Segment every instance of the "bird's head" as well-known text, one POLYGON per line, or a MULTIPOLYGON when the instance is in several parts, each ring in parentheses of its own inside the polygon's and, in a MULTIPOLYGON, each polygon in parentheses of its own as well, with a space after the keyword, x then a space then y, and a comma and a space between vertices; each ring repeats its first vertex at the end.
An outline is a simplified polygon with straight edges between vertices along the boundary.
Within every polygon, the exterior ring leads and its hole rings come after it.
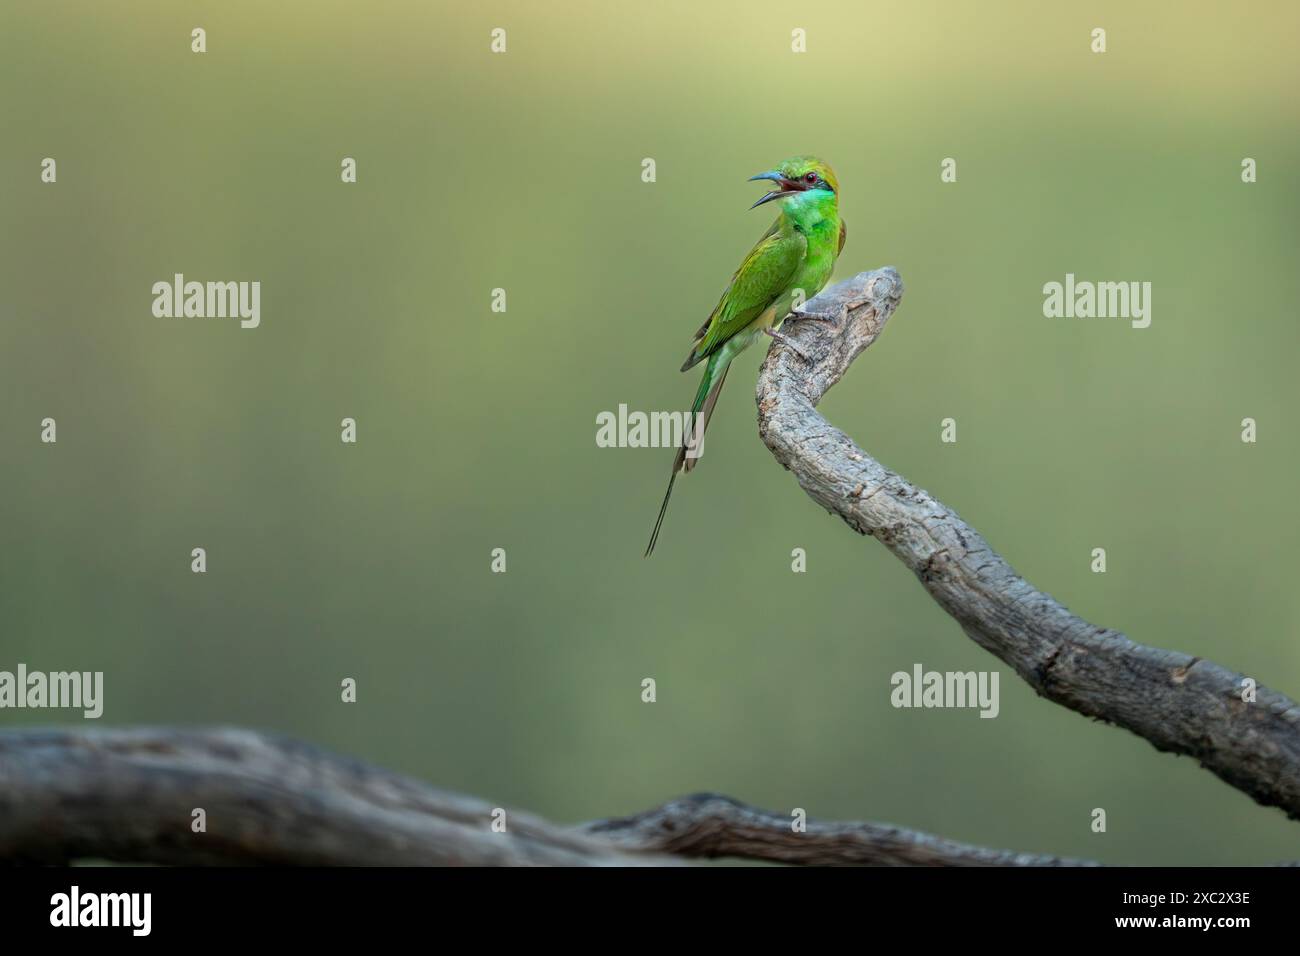
POLYGON ((813 198, 824 199, 828 193, 832 196, 838 196, 838 182, 830 166, 819 158, 811 156, 801 156, 786 160, 774 169, 751 177, 751 181, 766 180, 776 183, 776 188, 764 195, 752 208, 774 200, 814 193, 822 194, 813 198))

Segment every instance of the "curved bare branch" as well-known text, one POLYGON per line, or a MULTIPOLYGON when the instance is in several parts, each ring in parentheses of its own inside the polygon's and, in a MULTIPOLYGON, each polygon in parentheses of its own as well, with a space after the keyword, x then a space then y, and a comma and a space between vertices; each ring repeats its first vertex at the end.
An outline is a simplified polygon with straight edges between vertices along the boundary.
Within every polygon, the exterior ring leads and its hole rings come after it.
POLYGON ((828 289, 805 305, 807 311, 838 317, 835 322, 789 321, 785 332, 805 355, 774 342, 761 367, 757 389, 760 434, 777 460, 792 473, 809 496, 856 531, 877 538, 916 575, 931 596, 973 640, 1009 665, 1043 697, 1083 714, 1125 727, 1164 751, 1185 754, 1264 805, 1281 807, 1291 818, 1300 818, 1300 706, 1282 694, 1259 685, 1254 702, 1243 702, 1244 676, 1202 658, 1137 644, 1119 632, 1088 623, 1024 580, 974 529, 933 496, 882 466, 814 410, 818 402, 880 333, 902 298, 902 282, 895 270, 886 268, 860 274, 828 289))

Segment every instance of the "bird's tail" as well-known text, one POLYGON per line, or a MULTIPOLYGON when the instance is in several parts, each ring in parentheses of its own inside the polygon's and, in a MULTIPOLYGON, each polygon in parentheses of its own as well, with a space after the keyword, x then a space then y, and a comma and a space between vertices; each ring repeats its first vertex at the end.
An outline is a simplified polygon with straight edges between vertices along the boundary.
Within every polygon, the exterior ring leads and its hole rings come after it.
POLYGON ((677 451, 668 485, 645 555, 650 556, 657 542, 677 475, 682 471, 690 472, 699 460, 698 454, 689 454, 699 448, 716 404, 730 364, 730 360, 716 354, 710 359, 693 404, 691 416, 683 435, 683 444, 677 451))

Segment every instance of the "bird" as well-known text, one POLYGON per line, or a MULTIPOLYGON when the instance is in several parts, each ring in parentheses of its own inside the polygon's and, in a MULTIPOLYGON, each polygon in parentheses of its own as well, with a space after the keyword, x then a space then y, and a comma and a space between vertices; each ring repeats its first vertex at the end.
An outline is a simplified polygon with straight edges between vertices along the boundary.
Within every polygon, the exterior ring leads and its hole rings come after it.
MULTIPOLYGON (((681 371, 685 372, 703 361, 707 364, 693 403, 682 444, 677 451, 669 482, 645 555, 650 557, 657 543, 677 475, 692 470, 698 462, 702 440, 733 359, 764 333, 800 352, 779 330, 797 299, 809 300, 827 285, 847 238, 847 228, 839 212, 839 183, 828 162, 806 154, 785 160, 779 166, 749 178, 775 185, 749 209, 773 202, 779 203, 779 216, 744 258, 708 319, 698 330, 681 371)), ((801 310, 793 315, 824 319, 831 317, 801 310)))

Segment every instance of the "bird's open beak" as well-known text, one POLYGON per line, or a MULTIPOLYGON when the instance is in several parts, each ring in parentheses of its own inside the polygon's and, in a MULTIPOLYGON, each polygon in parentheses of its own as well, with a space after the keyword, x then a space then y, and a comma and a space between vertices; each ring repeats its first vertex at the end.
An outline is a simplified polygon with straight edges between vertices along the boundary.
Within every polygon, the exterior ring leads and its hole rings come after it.
POLYGON ((786 179, 778 171, 769 171, 752 176, 749 181, 769 180, 778 184, 779 188, 769 192, 750 207, 752 209, 765 203, 791 195, 800 190, 799 184, 786 179))

